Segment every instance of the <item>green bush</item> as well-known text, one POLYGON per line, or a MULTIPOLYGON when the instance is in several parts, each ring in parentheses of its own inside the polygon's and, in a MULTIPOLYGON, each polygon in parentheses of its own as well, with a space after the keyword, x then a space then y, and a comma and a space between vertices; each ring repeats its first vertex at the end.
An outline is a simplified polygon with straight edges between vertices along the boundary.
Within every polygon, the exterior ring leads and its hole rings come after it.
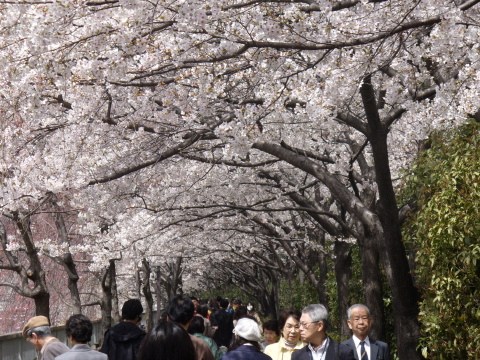
POLYGON ((403 195, 417 204, 418 208, 405 227, 405 241, 416 249, 416 281, 422 295, 422 301, 420 305, 421 339, 422 354, 430 359, 476 359, 480 353, 480 183, 480 123, 472 121, 460 129, 432 135, 429 141, 430 148, 422 153, 415 165, 403 195))

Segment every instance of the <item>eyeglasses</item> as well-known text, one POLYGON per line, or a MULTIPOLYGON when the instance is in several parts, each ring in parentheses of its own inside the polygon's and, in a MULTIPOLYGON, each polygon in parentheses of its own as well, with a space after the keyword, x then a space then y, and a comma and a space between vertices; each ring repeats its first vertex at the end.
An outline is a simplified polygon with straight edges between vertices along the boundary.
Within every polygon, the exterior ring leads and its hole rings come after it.
POLYGON ((296 325, 290 324, 286 323, 288 324, 285 324, 285 329, 290 330, 298 330, 300 329, 300 325, 296 325))
POLYGON ((303 322, 299 323, 300 328, 308 328, 310 324, 317 323, 320 321, 313 321, 311 322, 303 322))

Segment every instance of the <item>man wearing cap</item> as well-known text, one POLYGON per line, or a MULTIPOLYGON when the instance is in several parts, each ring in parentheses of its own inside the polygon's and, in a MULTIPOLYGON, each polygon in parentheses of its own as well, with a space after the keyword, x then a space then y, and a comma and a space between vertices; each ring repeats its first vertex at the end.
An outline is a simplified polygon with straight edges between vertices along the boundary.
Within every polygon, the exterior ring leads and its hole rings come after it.
POLYGON ((52 335, 48 318, 44 316, 34 316, 25 325, 22 330, 22 333, 26 340, 34 346, 37 352, 37 356, 38 360, 54 360, 56 356, 60 355, 70 350, 66 345, 52 335))
POLYGON ((143 312, 143 308, 139 299, 130 299, 125 302, 122 308, 122 321, 111 328, 106 332, 102 346, 100 351, 108 355, 109 360, 135 360, 137 355, 140 344, 145 336, 145 331, 139 327, 141 316, 143 312))

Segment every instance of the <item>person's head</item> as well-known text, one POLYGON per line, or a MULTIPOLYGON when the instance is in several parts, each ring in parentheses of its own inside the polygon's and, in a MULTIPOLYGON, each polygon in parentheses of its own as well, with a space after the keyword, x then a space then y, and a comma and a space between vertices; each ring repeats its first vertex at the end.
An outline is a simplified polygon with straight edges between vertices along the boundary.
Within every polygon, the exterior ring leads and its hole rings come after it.
POLYGON ((249 302, 246 307, 247 307, 248 312, 251 313, 255 312, 255 309, 253 304, 249 302))
POLYGON ((219 301, 219 307, 223 309, 227 309, 229 305, 229 300, 224 298, 221 298, 219 301))
POLYGON ((314 346, 318 346, 322 343, 326 336, 327 323, 328 317, 328 312, 324 305, 320 304, 312 304, 307 306, 302 310, 302 314, 300 320, 300 334, 303 341, 311 343, 314 346))
POLYGON ((260 351, 260 343, 262 339, 260 331, 258 324, 255 320, 250 318, 245 317, 238 320, 234 328, 233 332, 235 336, 233 345, 232 349, 246 343, 248 343, 254 346, 260 351))
POLYGON ((121 312, 122 312, 122 319, 124 320, 131 321, 140 322, 142 313, 143 313, 143 308, 139 299, 129 299, 123 304, 121 312))
POLYGON ((362 304, 354 304, 348 308, 347 313, 347 320, 349 328, 350 328, 355 336, 361 340, 363 340, 368 336, 372 326, 372 321, 368 307, 362 304))
POLYGON ((300 328, 299 321, 300 323, 301 312, 297 310, 285 310, 280 312, 279 319, 279 327, 281 330, 282 337, 289 343, 297 343, 300 339, 300 328))
POLYGON ((193 296, 190 297, 190 298, 192 301, 193 302, 195 311, 196 311, 200 303, 197 297, 193 296))
POLYGON ((263 323, 263 333, 264 341, 269 345, 275 343, 279 340, 280 336, 280 329, 278 321, 274 319, 270 319, 272 320, 268 320, 263 323))
POLYGON ((192 319, 194 315, 194 307, 193 303, 189 297, 182 295, 176 295, 170 302, 167 307, 167 311, 169 320, 177 323, 181 325, 186 329, 188 328, 188 324, 192 319))
POLYGON ((91 339, 93 328, 92 322, 85 316, 81 314, 77 314, 70 316, 68 320, 66 321, 65 330, 67 338, 69 338, 72 343, 77 343, 84 344, 88 343, 91 339))
POLYGON ((199 316, 194 316, 190 322, 190 323, 188 327, 188 333, 193 334, 191 335, 198 333, 203 334, 205 330, 205 322, 203 317, 199 316))
POLYGON ((160 359, 177 360, 196 360, 196 355, 193 344, 187 332, 179 325, 173 322, 160 320, 153 330, 147 335, 145 337, 139 349, 137 360, 156 360, 160 359))
POLYGON ((208 303, 209 309, 212 313, 213 312, 219 308, 219 303, 216 298, 211 298, 208 303))
POLYGON ((208 313, 209 309, 208 305, 204 304, 200 304, 197 309, 197 313, 205 318, 209 317, 208 316, 208 313))
POLYGON ((22 333, 23 337, 34 346, 37 351, 41 350, 47 338, 51 337, 51 331, 49 321, 47 317, 43 316, 36 316, 29 319, 27 323, 23 326, 22 333))
POLYGON ((248 311, 246 307, 247 306, 238 306, 234 312, 233 316, 233 320, 237 320, 241 318, 245 317, 248 315, 248 311))
POLYGON ((240 306, 242 305, 242 301, 239 299, 234 299, 232 302, 232 309, 235 310, 240 306))

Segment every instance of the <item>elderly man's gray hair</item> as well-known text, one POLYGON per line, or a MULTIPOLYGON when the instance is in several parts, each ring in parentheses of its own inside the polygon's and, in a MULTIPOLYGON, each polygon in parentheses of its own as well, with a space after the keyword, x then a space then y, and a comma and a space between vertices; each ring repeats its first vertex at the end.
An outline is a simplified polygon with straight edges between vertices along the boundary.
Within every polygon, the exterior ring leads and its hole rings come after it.
POLYGON ((324 305, 320 304, 311 304, 307 306, 302 310, 302 313, 307 314, 309 315, 312 321, 313 322, 317 322, 322 321, 325 325, 328 319, 328 312, 324 305))
POLYGON ((27 331, 27 336, 30 337, 31 337, 34 332, 38 337, 44 337, 50 335, 51 335, 51 330, 50 326, 40 326, 31 329, 27 331))

